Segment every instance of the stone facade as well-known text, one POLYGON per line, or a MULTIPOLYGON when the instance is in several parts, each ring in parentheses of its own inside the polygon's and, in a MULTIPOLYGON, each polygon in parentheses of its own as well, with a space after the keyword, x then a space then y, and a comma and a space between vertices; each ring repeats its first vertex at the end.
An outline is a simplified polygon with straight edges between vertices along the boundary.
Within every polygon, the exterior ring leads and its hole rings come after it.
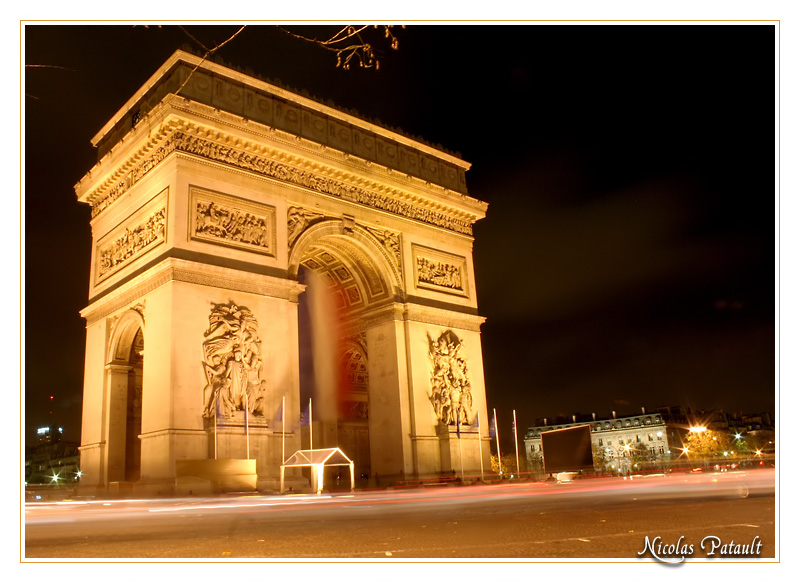
POLYGON ((92 206, 92 258, 88 306, 81 312, 87 324, 81 463, 85 487, 107 488, 114 483, 131 483, 159 492, 173 492, 178 460, 255 458, 259 488, 275 488, 283 456, 309 445, 299 418, 307 396, 313 397, 313 447, 342 447, 364 473, 392 479, 426 475, 480 467, 478 439, 486 440, 483 450, 488 467, 488 436, 464 432, 460 449, 451 436, 455 423, 469 424, 476 412, 487 418, 478 314, 472 260, 472 224, 486 215, 486 204, 466 195, 464 161, 354 117, 181 51, 171 57, 92 140, 102 158, 75 187, 79 201, 92 206), (306 363, 313 363, 314 381, 306 386, 306 363), (315 313, 313 330, 303 318, 306 312, 315 313))

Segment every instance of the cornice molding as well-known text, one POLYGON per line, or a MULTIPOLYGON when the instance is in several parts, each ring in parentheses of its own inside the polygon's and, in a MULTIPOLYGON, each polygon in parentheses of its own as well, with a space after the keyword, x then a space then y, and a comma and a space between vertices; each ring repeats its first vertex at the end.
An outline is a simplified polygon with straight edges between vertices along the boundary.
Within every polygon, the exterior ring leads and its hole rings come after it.
MULTIPOLYGON (((135 128, 123 151, 119 144, 75 186, 79 200, 92 205, 92 218, 101 214, 133 186, 174 152, 188 154, 346 201, 449 230, 464 235, 471 236, 473 223, 484 216, 488 204, 428 183, 410 185, 431 192, 431 198, 380 182, 358 172, 358 158, 272 128, 244 120, 201 104, 171 96, 147 117, 150 123, 139 122, 141 147, 134 148, 132 142, 137 140, 135 128), (217 126, 224 121, 257 137, 258 141, 237 137, 226 131, 201 125, 199 120, 189 120, 186 116, 205 117, 217 126), (275 148, 274 144, 297 149, 304 144, 316 160, 275 148), (319 160, 320 156, 329 156, 338 155, 337 163, 352 166, 352 170, 334 168, 319 160), (112 168, 112 157, 118 160, 121 155, 125 160, 112 168), (92 175, 104 174, 101 180, 93 181, 92 175)), ((372 163, 361 161, 361 166, 371 174, 381 167, 387 177, 396 180, 404 175, 372 163)), ((423 183, 420 179, 406 176, 405 181, 423 183)))
POLYGON ((486 321, 485 317, 454 312, 442 309, 412 304, 405 304, 404 318, 409 321, 439 326, 444 328, 448 328, 464 330, 476 332, 480 332, 480 326, 486 321))

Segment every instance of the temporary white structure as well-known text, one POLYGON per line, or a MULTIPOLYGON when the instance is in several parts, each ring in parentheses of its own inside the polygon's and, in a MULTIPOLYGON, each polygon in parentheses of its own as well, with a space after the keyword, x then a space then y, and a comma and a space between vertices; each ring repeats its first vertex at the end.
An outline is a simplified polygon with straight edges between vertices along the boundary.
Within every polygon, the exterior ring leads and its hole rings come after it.
POLYGON ((284 480, 285 468, 290 467, 310 467, 312 471, 312 484, 316 484, 316 491, 318 495, 323 491, 324 473, 325 466, 349 466, 351 479, 351 491, 354 490, 355 481, 354 478, 354 463, 338 448, 329 448, 327 449, 321 449, 299 450, 281 465, 280 472, 280 492, 283 493, 284 489, 284 480))

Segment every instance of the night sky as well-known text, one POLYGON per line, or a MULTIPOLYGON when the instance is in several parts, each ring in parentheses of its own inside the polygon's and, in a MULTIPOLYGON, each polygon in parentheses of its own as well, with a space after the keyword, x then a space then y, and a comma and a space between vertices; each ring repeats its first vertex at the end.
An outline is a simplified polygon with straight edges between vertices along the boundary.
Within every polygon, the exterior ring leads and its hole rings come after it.
MULTIPOLYGON (((766 25, 412 26, 394 29, 400 46, 393 52, 378 34, 371 38, 383 53, 380 69, 342 71, 331 53, 283 34, 273 26, 250 26, 216 54, 224 63, 336 105, 459 154, 474 165, 467 175, 469 194, 490 204, 486 218, 476 223, 474 255, 479 312, 487 318, 482 333, 488 404, 509 429, 514 408, 522 428, 541 418, 578 413, 625 414, 667 405, 749 412, 775 411, 775 28, 766 25)), ((67 438, 79 441, 85 326, 78 312, 87 304, 91 239, 88 207, 77 202, 73 186, 97 161, 90 139, 177 48, 201 48, 178 27, 37 25, 25 27, 24 176, 25 432, 44 424, 63 425, 67 438)), ((239 27, 188 25, 187 30, 208 47, 227 38, 239 27)))

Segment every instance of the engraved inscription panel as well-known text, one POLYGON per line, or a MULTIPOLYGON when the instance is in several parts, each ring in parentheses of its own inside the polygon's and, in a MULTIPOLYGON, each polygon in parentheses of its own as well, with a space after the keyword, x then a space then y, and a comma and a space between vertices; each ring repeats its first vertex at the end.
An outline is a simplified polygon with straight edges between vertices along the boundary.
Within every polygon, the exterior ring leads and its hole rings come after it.
POLYGON ((412 251, 414 270, 414 280, 417 288, 426 289, 469 297, 469 292, 468 278, 466 264, 466 258, 441 251, 412 244, 412 251))
POLYGON ((276 247, 275 208, 271 206, 253 202, 196 187, 190 187, 190 221, 189 230, 191 239, 222 245, 265 255, 274 256, 276 247))
POLYGON ((95 280, 97 284, 131 263, 165 242, 166 236, 168 190, 165 189, 113 230, 99 240, 96 249, 95 280))

